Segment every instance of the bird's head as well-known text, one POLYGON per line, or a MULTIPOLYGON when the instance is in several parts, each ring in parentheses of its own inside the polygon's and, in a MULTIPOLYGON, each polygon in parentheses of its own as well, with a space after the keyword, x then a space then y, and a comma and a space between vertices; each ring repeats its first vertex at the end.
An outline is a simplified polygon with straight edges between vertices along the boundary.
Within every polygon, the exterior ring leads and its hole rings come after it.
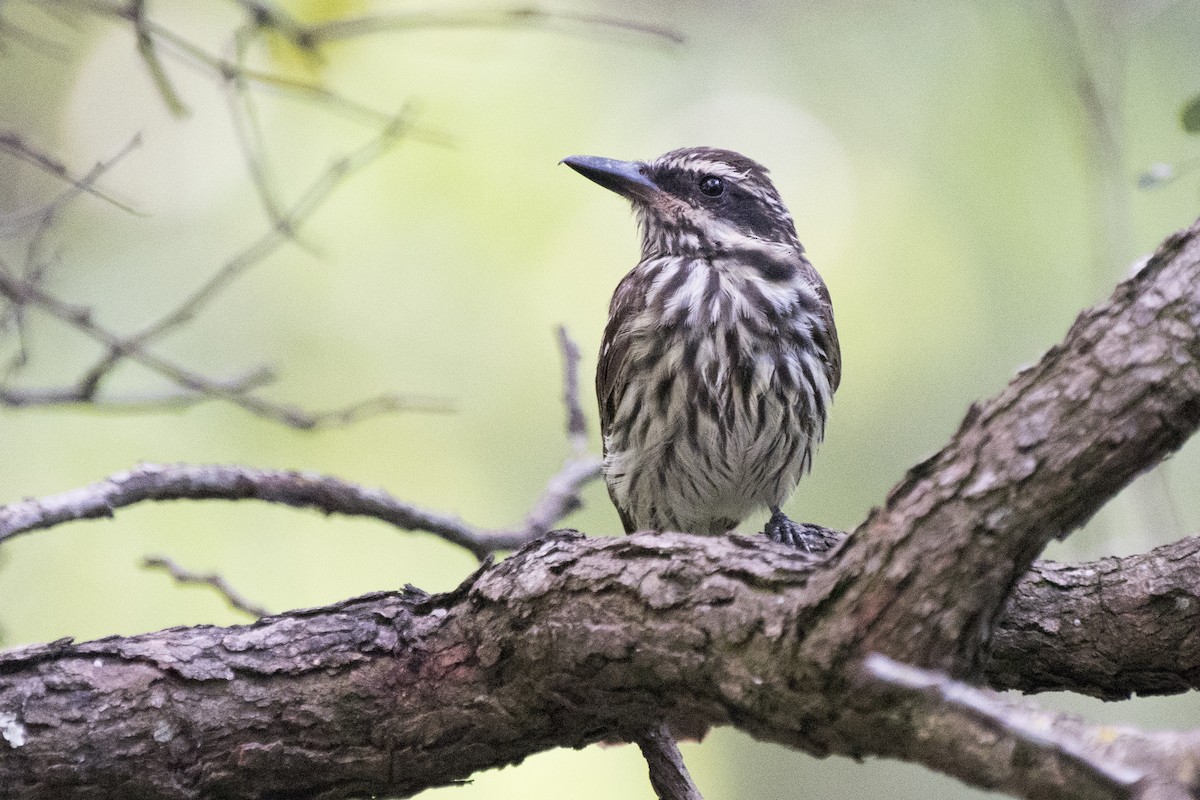
POLYGON ((648 162, 624 161, 592 156, 570 156, 562 162, 597 183, 631 200, 641 229, 644 256, 655 254, 679 254, 734 249, 747 245, 775 244, 801 249, 791 217, 762 165, 733 151, 704 147, 677 149, 648 162))

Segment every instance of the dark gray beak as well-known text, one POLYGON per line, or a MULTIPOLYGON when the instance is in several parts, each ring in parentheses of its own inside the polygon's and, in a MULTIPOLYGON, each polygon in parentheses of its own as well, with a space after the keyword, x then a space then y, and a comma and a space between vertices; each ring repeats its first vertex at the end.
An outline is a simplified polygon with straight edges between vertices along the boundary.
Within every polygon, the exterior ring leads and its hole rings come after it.
POLYGON ((564 158, 561 162, 598 184, 629 199, 648 200, 662 191, 644 174, 645 165, 639 162, 623 161, 600 157, 583 155, 564 158))

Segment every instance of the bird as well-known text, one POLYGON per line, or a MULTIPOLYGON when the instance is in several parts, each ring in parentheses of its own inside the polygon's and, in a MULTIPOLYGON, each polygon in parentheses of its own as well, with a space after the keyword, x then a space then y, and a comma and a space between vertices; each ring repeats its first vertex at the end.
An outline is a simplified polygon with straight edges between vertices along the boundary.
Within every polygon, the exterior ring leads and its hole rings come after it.
POLYGON ((763 530, 772 540, 809 548, 808 527, 789 520, 780 510, 812 463, 841 374, 841 356, 830 293, 806 256, 791 216, 763 165, 732 150, 689 146, 648 161, 626 161, 578 154, 560 162, 631 202, 640 233, 642 258, 620 281, 612 297, 598 359, 596 385, 602 433, 604 480, 626 532, 651 529, 718 535, 732 531, 752 513, 767 508, 772 513, 763 530))

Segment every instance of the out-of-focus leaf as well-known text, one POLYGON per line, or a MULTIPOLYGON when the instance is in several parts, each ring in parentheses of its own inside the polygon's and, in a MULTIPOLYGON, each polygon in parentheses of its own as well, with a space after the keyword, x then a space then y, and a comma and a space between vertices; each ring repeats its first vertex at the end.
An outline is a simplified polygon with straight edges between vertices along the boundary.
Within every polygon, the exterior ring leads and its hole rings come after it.
POLYGON ((1145 190, 1156 189, 1174 180, 1177 176, 1175 167, 1171 164, 1159 162, 1150 165, 1138 178, 1138 188, 1145 190))
POLYGON ((1192 98, 1186 103, 1181 112, 1181 123, 1184 130, 1189 133, 1200 133, 1200 93, 1192 98))

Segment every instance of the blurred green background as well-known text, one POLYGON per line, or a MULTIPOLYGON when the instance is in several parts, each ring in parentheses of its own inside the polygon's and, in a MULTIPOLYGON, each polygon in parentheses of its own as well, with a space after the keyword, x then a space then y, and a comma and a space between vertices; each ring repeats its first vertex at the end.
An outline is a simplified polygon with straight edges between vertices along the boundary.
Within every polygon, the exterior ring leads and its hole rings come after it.
MULTIPOLYGON (((414 103, 421 123, 450 141, 408 140, 339 189, 302 229, 301 245, 284 245, 160 350, 217 377, 269 362, 283 375, 267 396, 319 410, 388 390, 445 399, 454 413, 399 413, 316 433, 298 433, 217 402, 176 413, 114 415, 81 408, 0 410, 0 503, 76 488, 141 461, 238 464, 328 472, 488 527, 517 523, 566 455, 555 325, 565 322, 584 351, 584 403, 594 425, 590 376, 612 289, 638 256, 634 224, 622 201, 558 165, 574 153, 646 159, 678 146, 707 144, 737 149, 768 165, 834 298, 846 367, 824 447, 788 509, 796 517, 851 529, 909 466, 943 444, 970 401, 996 393, 1015 371, 1059 340, 1080 309, 1106 296, 1135 260, 1200 211, 1200 174, 1192 172, 1153 190, 1137 189, 1137 175, 1154 163, 1195 160, 1200 140, 1182 132, 1178 111, 1200 88, 1200 2, 1086 3, 713 2, 560 0, 545 10, 614 16, 679 32, 683 45, 606 26, 530 18, 499 25, 433 25, 360 37, 327 47, 318 63, 271 39, 251 50, 256 68, 316 81, 383 112, 414 103)), ((100 323, 129 331, 184 295, 268 227, 238 144, 226 89, 199 69, 166 57, 166 73, 191 113, 174 119, 147 73, 128 23, 73 15, 70 4, 9 2, 1 12, 0 125, 83 173, 141 132, 144 143, 100 180, 100 188, 142 212, 135 216, 89 196, 72 203, 48 238, 56 259, 47 285, 61 297, 92 306, 100 323)), ((207 590, 183 588, 138 567, 143 555, 165 553, 193 570, 214 570, 271 610, 317 605, 410 582, 432 592, 453 587, 474 565, 470 556, 429 536, 253 503, 176 503, 123 509, 112 521, 82 522, 20 537, 0 548, 0 628, 3 644, 133 633, 175 625, 245 621, 207 590)), ((694 776, 710 798, 979 796, 952 781, 906 765, 817 760, 724 729, 684 749, 694 776)), ((1193 442, 1166 467, 1141 480, 1050 556, 1069 560, 1140 551, 1195 531, 1200 520, 1200 449, 1193 442)), ((423 797, 653 797, 633 747, 554 752, 423 797)), ((275 91, 254 91, 275 185, 289 205, 329 162, 372 138, 372 125, 275 91)), ((98 352, 68 329, 31 316, 29 386, 71 381, 98 352)), ((223 55, 240 14, 234 2, 149 3, 153 20, 223 55)), ((1194 726, 1200 705, 1190 697, 1104 705, 1072 697, 1043 697, 1045 703, 1151 727, 1194 726)), ((50 201, 64 185, 30 166, 0 154, 0 221, 50 201)), ((413 11, 413 3, 288 2, 281 6, 303 19, 413 11)), ((616 535, 620 526, 599 483, 569 524, 593 535, 616 535)), ((127 366, 110 385, 115 394, 161 389, 160 380, 127 366)), ((20 264, 29 229, 0 226, 0 255, 20 264)), ((447 1, 423 7, 435 17, 480 5, 447 1)))

